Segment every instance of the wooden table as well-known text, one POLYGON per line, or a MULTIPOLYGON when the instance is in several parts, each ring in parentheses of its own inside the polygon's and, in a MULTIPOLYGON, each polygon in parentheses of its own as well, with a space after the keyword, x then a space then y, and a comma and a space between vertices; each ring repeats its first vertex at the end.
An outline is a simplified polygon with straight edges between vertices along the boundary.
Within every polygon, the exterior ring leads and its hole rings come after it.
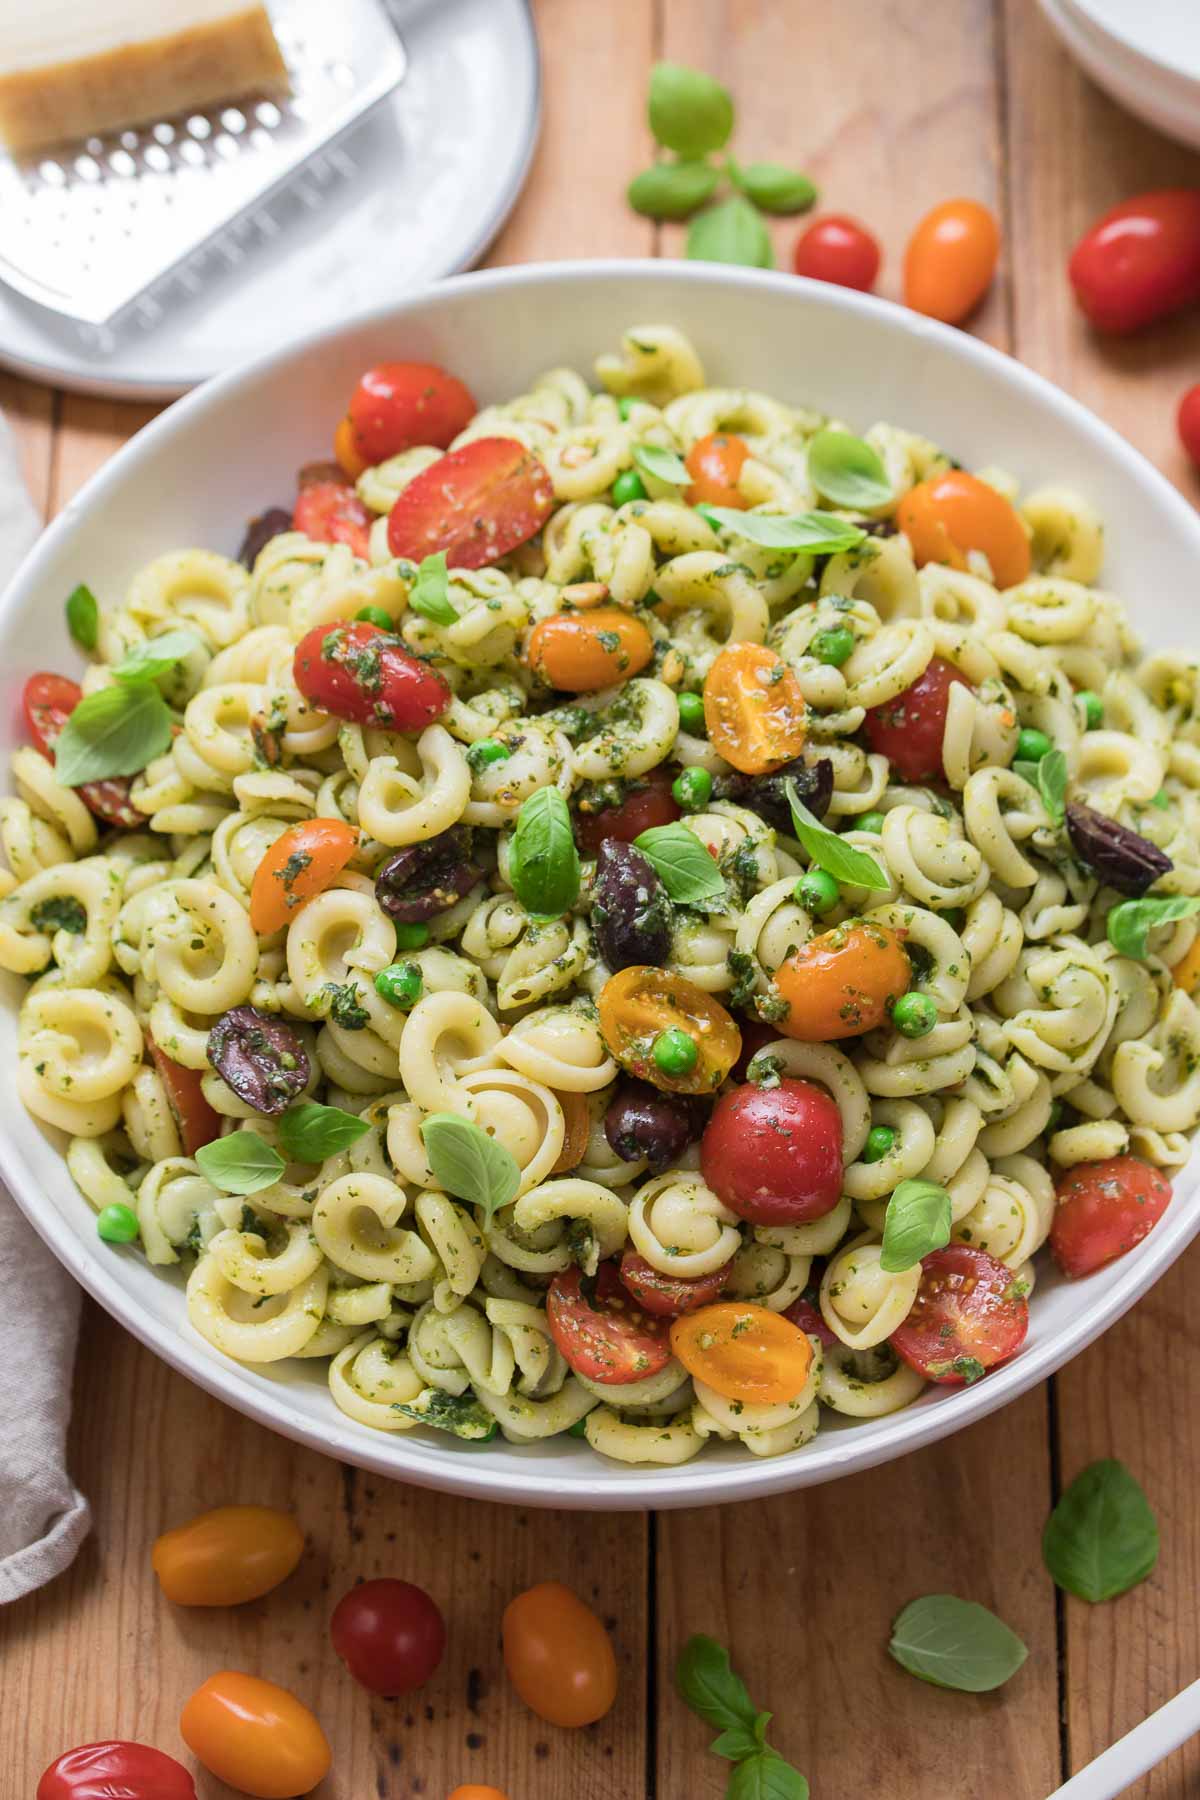
MULTIPOLYGON (((671 1665, 684 1638, 701 1629, 729 1644, 758 1704, 775 1712, 774 1740, 809 1775, 815 1800, 1037 1800, 1200 1672, 1200 1317, 1194 1297, 1200 1250, 1193 1250, 1123 1322, 1049 1384, 961 1436, 871 1474, 752 1506, 615 1518, 491 1507, 386 1484, 270 1436, 179 1378, 89 1304, 76 1391, 73 1469, 95 1505, 96 1531, 66 1578, 0 1617, 0 1790, 7 1800, 30 1800, 41 1768, 67 1745, 115 1734, 180 1749, 175 1722, 184 1696, 222 1665, 257 1670, 292 1687, 320 1713, 336 1752, 322 1800, 442 1799, 460 1781, 493 1782, 517 1800, 704 1800, 724 1794, 725 1765, 705 1753, 709 1733, 672 1694, 671 1665), (513 1591, 546 1576, 571 1582, 609 1622, 623 1672, 618 1706, 600 1726, 574 1735, 544 1727, 512 1698, 497 1649, 500 1611, 513 1591), (226 1615, 171 1611, 148 1568, 154 1534, 205 1506, 238 1498, 295 1508, 312 1545, 297 1576, 267 1601, 226 1615), (1119 1455, 1143 1481, 1161 1519, 1163 1550, 1154 1578, 1116 1604, 1094 1609, 1057 1595, 1040 1565, 1039 1534, 1055 1495, 1083 1464, 1119 1455), (450 1623, 450 1653, 436 1682, 412 1704, 373 1702, 344 1676, 327 1643, 329 1606, 355 1578, 384 1572, 417 1579, 435 1593, 450 1623), (916 1683, 885 1655, 890 1618, 913 1595, 949 1589, 999 1611, 1029 1643, 1029 1663, 1002 1695, 973 1698, 916 1683)), ((1200 324, 1193 315, 1134 343, 1097 345, 1072 307, 1063 270, 1068 246, 1097 211, 1138 189, 1200 180, 1200 161, 1135 125, 1076 74, 1027 0, 841 0, 837 7, 783 0, 539 0, 546 87, 544 137, 526 192, 491 259, 679 252, 678 229, 657 230, 625 209, 623 185, 650 155, 642 111, 649 65, 660 55, 713 69, 734 88, 740 110, 739 153, 799 162, 818 180, 825 208, 860 214, 887 246, 881 292, 896 293, 901 247, 912 222, 933 202, 959 191, 991 202, 1005 225, 1004 270, 974 328, 1091 404, 1197 498, 1172 431, 1176 396, 1200 374, 1200 324)), ((32 490, 49 517, 149 414, 0 378, 0 399, 21 433, 32 490)), ((1200 1741, 1136 1788, 1148 1800, 1193 1800, 1200 1791, 1200 1741)), ((775 232, 782 260, 798 228, 784 220, 775 232)), ((230 1791, 201 1776, 204 1800, 230 1791)))

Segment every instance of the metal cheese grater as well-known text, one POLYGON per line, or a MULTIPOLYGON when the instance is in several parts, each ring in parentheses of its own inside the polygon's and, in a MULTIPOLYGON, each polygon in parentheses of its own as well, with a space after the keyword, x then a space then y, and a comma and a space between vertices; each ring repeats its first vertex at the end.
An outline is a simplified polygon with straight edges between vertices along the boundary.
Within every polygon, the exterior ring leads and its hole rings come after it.
POLYGON ((148 327, 161 317, 177 284, 194 293, 212 269, 226 269, 241 260, 253 239, 278 235, 285 205, 316 206, 355 165, 336 141, 400 83, 407 63, 402 42, 377 0, 274 0, 269 10, 293 88, 280 99, 249 99, 204 112, 125 130, 20 161, 0 155, 0 279, 25 296, 78 322, 101 348, 117 315, 138 302, 130 318, 148 327))

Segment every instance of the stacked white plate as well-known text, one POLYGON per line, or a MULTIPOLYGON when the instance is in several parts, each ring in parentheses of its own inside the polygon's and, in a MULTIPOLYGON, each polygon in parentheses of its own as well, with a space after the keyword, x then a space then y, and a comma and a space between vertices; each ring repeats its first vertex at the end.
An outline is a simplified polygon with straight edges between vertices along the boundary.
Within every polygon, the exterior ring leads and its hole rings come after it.
POLYGON ((1041 0, 1043 11, 1066 48, 1098 85, 1143 121, 1193 147, 1200 148, 1200 0, 1041 0))

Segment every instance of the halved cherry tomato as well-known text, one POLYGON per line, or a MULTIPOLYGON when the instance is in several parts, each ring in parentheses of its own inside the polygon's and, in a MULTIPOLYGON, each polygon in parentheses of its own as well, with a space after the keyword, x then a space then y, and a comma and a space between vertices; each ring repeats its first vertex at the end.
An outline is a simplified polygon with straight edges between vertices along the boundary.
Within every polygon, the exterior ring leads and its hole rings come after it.
POLYGON ((962 322, 980 302, 994 278, 1000 247, 1000 233, 995 217, 982 203, 969 199, 953 199, 936 206, 918 224, 909 241, 904 258, 904 301, 911 309, 953 325, 962 322))
POLYGON ((1014 1271, 988 1253, 964 1244, 953 1243, 922 1258, 920 1286, 910 1312, 888 1340, 901 1358, 929 1380, 949 1387, 973 1383, 988 1370, 1012 1357, 1024 1342, 1028 1327, 1028 1305, 1014 1271))
POLYGON ((755 1224, 798 1224, 822 1217, 836 1206, 841 1198, 843 1169, 841 1112, 830 1094, 813 1082, 788 1078, 769 1089, 749 1084, 734 1089, 719 1098, 701 1139, 701 1167, 704 1179, 727 1207, 741 1218, 755 1224))
POLYGON ((412 362, 391 362, 374 366, 363 373, 350 400, 348 414, 354 447, 367 465, 374 465, 417 445, 446 449, 476 414, 477 404, 465 384, 436 364, 412 362))
POLYGON ((609 1051, 627 1071, 663 1090, 683 1094, 707 1094, 719 1087, 738 1057, 741 1042, 738 1027, 724 1007, 692 983, 673 973, 647 965, 632 965, 611 976, 602 989, 598 1001, 600 1028, 609 1051), (687 1074, 669 1075, 659 1069, 652 1055, 654 1042, 660 1033, 675 1027, 688 1031, 700 1051, 694 1067, 687 1074))
POLYGON ((742 468, 750 452, 745 440, 733 434, 713 433, 699 439, 693 444, 684 461, 693 481, 685 491, 685 498, 693 507, 703 504, 734 509, 745 509, 748 504, 737 485, 742 468))
POLYGON ((473 439, 421 472, 401 493, 389 515, 388 542, 393 555, 419 562, 430 553, 445 552, 450 567, 474 569, 493 563, 535 535, 553 512, 554 498, 551 479, 540 461, 516 439, 499 437, 473 439))
POLYGON ((213 1675, 187 1700, 180 1718, 180 1732, 188 1746, 210 1774, 258 1800, 291 1800, 308 1793, 327 1774, 332 1759, 328 1742, 315 1716, 290 1692, 270 1682, 245 1673, 226 1670, 213 1675))
POLYGON ((1097 330, 1121 334, 1131 332, 1200 300, 1200 189, 1166 189, 1135 196, 1110 209, 1076 244, 1067 267, 1078 305, 1097 330))
POLYGON ((719 1303, 676 1320, 670 1329, 671 1350, 688 1372, 727 1399, 752 1404, 786 1404, 801 1394, 809 1375, 813 1352, 806 1334, 790 1321, 764 1307, 741 1301, 719 1303))
POLYGON ((633 1383, 659 1373, 671 1359, 665 1323, 639 1309, 623 1285, 613 1262, 600 1263, 594 1282, 584 1291, 580 1269, 574 1267, 555 1275, 545 1298, 549 1332, 568 1365, 577 1372, 604 1385, 633 1383))
POLYGON ((1070 1278, 1088 1275, 1131 1250, 1144 1239, 1161 1218, 1172 1196, 1171 1184, 1158 1169, 1134 1156, 1121 1156, 1075 1166, 1066 1171, 1056 1183, 1057 1202, 1049 1239, 1051 1251, 1058 1266, 1070 1278))
POLYGON ((586 855, 595 856, 606 837, 630 843, 645 830, 678 820, 682 813, 671 792, 671 776, 667 771, 656 769, 632 786, 621 803, 593 813, 577 812, 575 822, 576 836, 581 849, 586 855))
POLYGON ((334 1610, 330 1626, 333 1648, 358 1683, 372 1693, 394 1698, 426 1685, 444 1657, 447 1639, 444 1617, 435 1602, 422 1588, 403 1580, 382 1578, 363 1582, 348 1590, 334 1610))
POLYGON ((221 1135, 223 1118, 207 1100, 203 1090, 203 1072, 185 1067, 173 1060, 147 1034, 146 1042, 157 1071, 163 1082, 169 1106, 178 1128, 185 1155, 191 1158, 197 1150, 221 1135))
POLYGON ((936 561, 960 570, 968 567, 967 552, 978 551, 986 555, 996 586, 1005 589, 1027 578, 1031 565, 1030 535, 1012 505, 996 489, 964 470, 949 470, 915 486, 902 497, 895 516, 900 529, 908 537, 917 566, 936 561))
POLYGON ((293 511, 293 528, 317 542, 347 544, 358 558, 369 559, 369 535, 373 517, 358 496, 353 486, 341 481, 329 480, 309 483, 300 489, 293 511))
POLYGON ((318 708, 339 718, 401 732, 417 733, 441 717, 453 698, 448 684, 432 666, 411 654, 397 637, 370 623, 357 622, 313 628, 297 645, 293 663, 293 676, 303 696, 318 708))
POLYGON ((799 236, 793 249, 793 266, 797 275, 869 292, 874 286, 880 268, 881 254, 878 243, 871 233, 853 219, 845 216, 829 215, 812 222, 799 236))
POLYGON ((285 830, 273 843, 256 869, 251 889, 249 915, 254 932, 264 936, 284 927, 301 904, 327 889, 353 856, 358 844, 358 831, 344 820, 321 817, 303 821, 285 830))
POLYGON ((745 642, 726 646, 715 659, 706 678, 703 697, 706 728, 713 748, 743 774, 766 774, 798 756, 806 737, 806 704, 794 671, 772 650, 763 645, 745 642))
POLYGON ((1175 985, 1190 995, 1194 995, 1200 983, 1200 937, 1198 937, 1187 952, 1172 968, 1172 977, 1175 985))
POLYGON ((152 1551, 152 1566, 167 1599, 180 1606, 236 1606, 263 1596, 284 1581, 297 1567, 304 1550, 304 1536, 293 1516, 273 1508, 253 1505, 233 1505, 212 1509, 158 1536, 152 1551))
POLYGON ((1191 461, 1200 467, 1200 383, 1187 389, 1180 402, 1177 415, 1177 427, 1182 444, 1191 461))
POLYGON ((596 1615, 564 1584, 545 1581, 519 1594, 506 1606, 502 1620, 504 1663, 510 1682, 523 1702, 539 1717, 561 1727, 582 1727, 604 1718, 616 1701, 617 1665, 610 1638, 596 1615))
POLYGON ((802 1295, 784 1310, 783 1316, 795 1324, 809 1336, 815 1336, 827 1348, 832 1347, 839 1341, 826 1323, 819 1309, 807 1295, 802 1295))
POLYGON ((633 1249, 628 1248, 623 1252, 620 1267, 620 1280, 646 1313, 659 1317, 677 1317, 711 1304, 719 1298, 730 1275, 732 1262, 706 1275, 687 1279, 660 1271, 633 1249))
MULTIPOLYGON (((39 672, 29 677, 23 689, 22 704, 28 732, 36 747, 53 762, 53 745, 63 729, 70 714, 82 698, 82 690, 77 683, 55 673, 39 672)), ((115 776, 83 783, 75 790, 91 812, 107 824, 135 829, 146 825, 147 817, 130 800, 131 777, 115 776)))
POLYGON ((583 613, 559 613, 540 620, 529 636, 527 651, 528 666, 552 687, 575 694, 607 687, 637 675, 653 658, 653 641, 645 625, 622 608, 603 607, 583 613))
POLYGON ((859 920, 849 920, 815 937, 789 955, 776 971, 775 984, 790 1011, 779 1027, 782 1034, 808 1042, 827 1042, 861 1035, 883 1023, 892 1002, 909 989, 912 969, 898 935, 889 928, 859 920))
POLYGON ((562 1148, 550 1172, 551 1177, 577 1168, 586 1153, 591 1129, 591 1117, 586 1096, 582 1093, 552 1089, 562 1111, 564 1120, 564 1138, 562 1148))
POLYGON ((906 782, 923 782, 941 776, 943 768, 943 746, 950 690, 955 683, 970 687, 955 666, 937 655, 913 684, 889 701, 867 710, 864 727, 872 751, 887 757, 894 771, 906 782))
POLYGON ((41 1775, 34 1800, 197 1800, 193 1777, 181 1764, 158 1749, 129 1741, 109 1740, 75 1747, 59 1756, 41 1775))
POLYGON ((361 474, 370 466, 366 458, 361 455, 356 445, 353 422, 347 414, 340 422, 335 432, 334 443, 335 458, 342 472, 352 482, 356 482, 361 474))

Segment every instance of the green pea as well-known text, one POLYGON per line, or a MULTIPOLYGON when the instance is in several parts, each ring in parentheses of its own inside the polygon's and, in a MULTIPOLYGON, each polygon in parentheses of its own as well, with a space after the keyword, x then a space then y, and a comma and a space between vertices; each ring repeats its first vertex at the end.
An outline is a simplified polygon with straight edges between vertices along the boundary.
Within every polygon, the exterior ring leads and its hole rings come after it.
POLYGON ((678 805, 685 811, 691 812, 701 810, 710 800, 712 792, 712 776, 704 767, 692 766, 684 769, 672 785, 671 792, 678 805))
POLYGON ((706 729, 703 697, 698 693, 687 691, 678 694, 678 704, 681 728, 692 734, 704 734, 706 729))
POLYGON ((647 498, 646 489, 638 473, 633 469, 622 471, 613 482, 612 492, 614 505, 620 507, 631 502, 647 498))
POLYGON ((882 1125, 871 1127, 860 1159, 867 1163, 874 1163, 883 1159, 891 1150, 896 1138, 895 1129, 882 1125))
POLYGON ((397 948, 401 950, 410 950, 422 948, 429 942, 430 933, 428 925, 423 922, 408 922, 396 921, 395 932, 397 948))
POLYGON ((134 1241, 139 1235, 139 1222, 136 1214, 130 1206, 120 1202, 107 1205, 97 1215, 96 1226, 99 1237, 108 1243, 125 1244, 134 1241))
POLYGON ((507 745, 495 739, 484 739, 476 742, 469 747, 466 753, 466 760, 473 773, 480 773, 484 768, 509 759, 513 750, 507 745))
POLYGON ((885 815, 880 811, 870 811, 860 816, 856 823, 850 828, 878 835, 883 831, 885 815))
POLYGON ((1025 728, 1019 732, 1014 760, 1038 762, 1049 753, 1053 747, 1051 740, 1045 733, 1035 728, 1025 728))
POLYGON ((699 1052, 695 1039, 686 1031, 678 1027, 671 1027, 658 1034, 652 1046, 652 1057, 656 1067, 664 1075, 675 1078, 687 1076, 695 1067, 698 1060, 699 1052))
POLYGON ((809 912, 819 917, 832 910, 839 903, 840 891, 837 881, 825 870, 816 869, 808 872, 798 880, 793 891, 795 899, 809 912))
POLYGON ((410 1010, 421 996, 423 985, 421 970, 414 962, 394 964, 379 972, 374 979, 375 989, 386 1002, 404 1011, 410 1010))
POLYGON ((1091 690, 1081 690, 1076 694, 1076 699, 1083 709, 1085 720, 1085 729, 1089 731, 1100 729, 1103 723, 1103 704, 1099 695, 1091 690))
POLYGON ((823 663, 839 667, 847 661, 855 647, 855 636, 850 628, 844 626, 818 632, 809 644, 810 653, 823 663))
POLYGON ((937 1022, 937 1011, 935 1003, 929 996, 918 991, 913 991, 903 995, 894 1003, 891 1013, 892 1022, 899 1032, 909 1038, 920 1038, 932 1031, 937 1022))
POLYGON ((390 631, 394 629, 394 622, 390 614, 384 608, 368 605, 361 608, 355 615, 355 620, 361 622, 369 622, 385 630, 390 631))
POLYGON ((576 1438, 586 1438, 586 1418, 576 1421, 567 1428, 566 1434, 576 1438))
POLYGON ((619 416, 624 422, 628 420, 636 401, 634 396, 624 396, 618 399, 617 408, 619 416))

